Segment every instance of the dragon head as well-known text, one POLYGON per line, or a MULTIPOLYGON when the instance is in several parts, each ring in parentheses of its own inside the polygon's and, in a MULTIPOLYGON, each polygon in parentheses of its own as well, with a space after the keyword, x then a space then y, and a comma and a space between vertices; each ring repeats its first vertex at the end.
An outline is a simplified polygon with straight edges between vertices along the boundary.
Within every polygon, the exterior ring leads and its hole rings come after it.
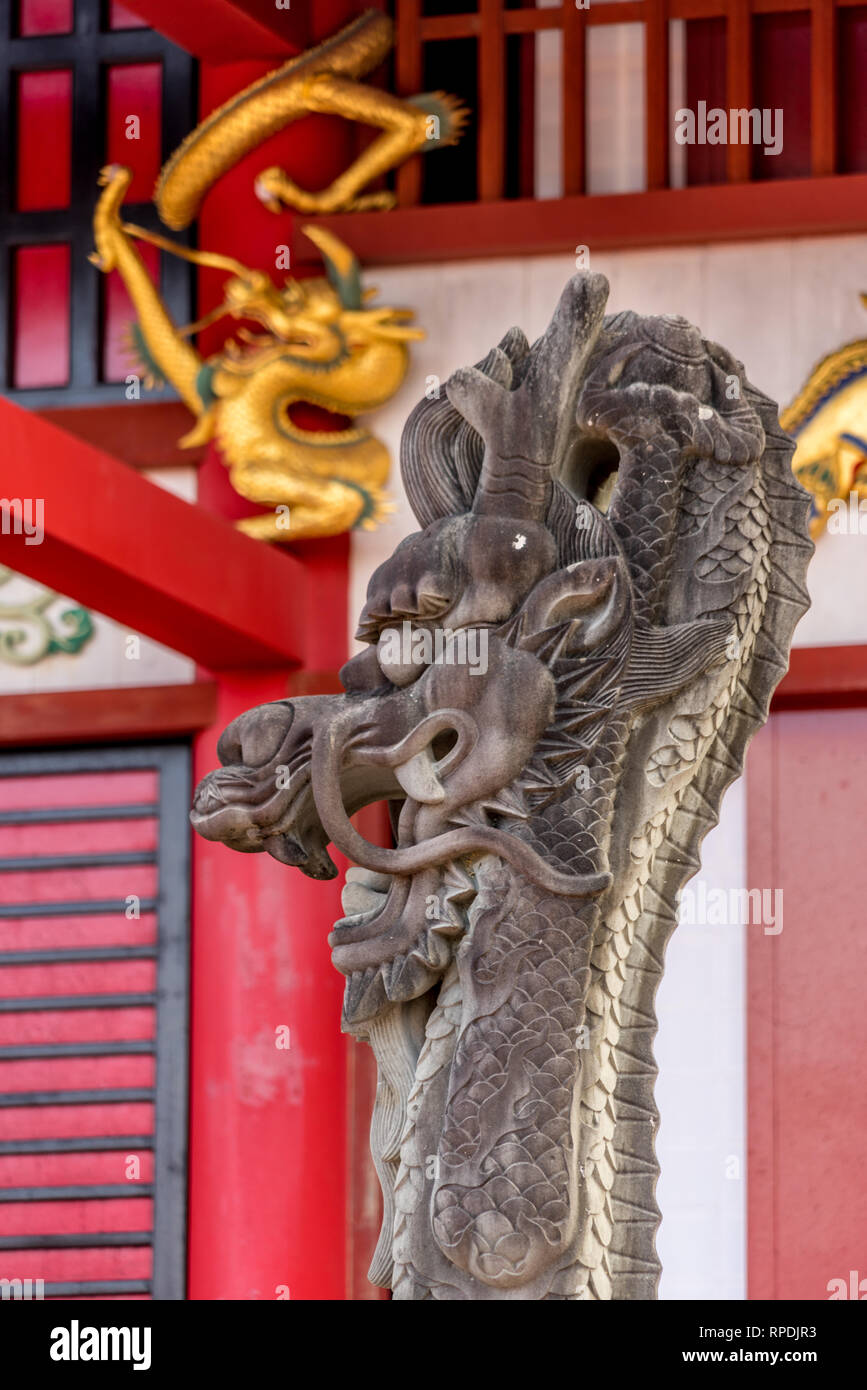
MULTIPOLYGON (((381 306, 369 308, 367 302, 376 296, 376 289, 363 289, 358 259, 344 243, 324 229, 308 226, 302 230, 319 248, 326 266, 326 277, 288 278, 278 287, 265 272, 242 268, 225 283, 223 303, 215 313, 260 324, 265 334, 255 334, 243 327, 237 335, 246 346, 245 358, 249 359, 254 348, 256 365, 277 355, 284 360, 287 347, 295 364, 320 369, 351 371, 356 383, 355 398, 361 362, 367 354, 373 357, 363 405, 352 402, 356 409, 371 409, 394 392, 394 370, 402 377, 406 368, 406 343, 424 337, 423 330, 409 326, 412 311, 381 306), (391 372, 385 366, 385 358, 394 359, 391 372)), ((229 357, 241 355, 237 344, 229 344, 229 357)), ((338 385, 329 379, 329 388, 338 385)))
POLYGON ((245 851, 263 851, 318 878, 333 875, 329 841, 354 861, 331 940, 334 964, 346 977, 343 1027, 372 1042, 381 1071, 371 1138, 386 1210, 370 1277, 406 1298, 652 1298, 656 1282, 652 1003, 679 890, 698 865, 697 851, 783 671, 793 626, 805 605, 807 496, 790 473, 791 442, 780 432, 774 405, 747 382, 741 365, 682 319, 605 314, 608 285, 590 273, 569 282, 548 331, 533 346, 515 329, 477 366, 452 375, 443 398, 419 403, 404 429, 401 464, 406 491, 421 525, 372 576, 358 634, 366 648, 343 668, 344 694, 278 702, 244 714, 222 736, 219 768, 198 787, 192 819, 199 833, 245 851), (349 822, 354 811, 377 799, 390 804, 394 847, 372 845, 349 822))

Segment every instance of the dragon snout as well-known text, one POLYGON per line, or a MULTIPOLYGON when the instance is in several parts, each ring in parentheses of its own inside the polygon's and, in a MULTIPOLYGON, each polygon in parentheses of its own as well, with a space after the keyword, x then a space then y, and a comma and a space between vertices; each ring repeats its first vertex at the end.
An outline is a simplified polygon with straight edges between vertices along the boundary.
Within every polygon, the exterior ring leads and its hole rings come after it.
POLYGON ((220 737, 217 747, 217 753, 223 767, 241 764, 254 768, 262 767, 276 755, 294 720, 295 712, 290 701, 279 701, 247 711, 239 716, 228 725, 220 737))
POLYGON ((243 767, 220 768, 206 775, 195 789, 190 817, 191 824, 197 833, 205 839, 224 842, 237 849, 253 850, 261 847, 250 832, 253 825, 249 802, 250 780, 243 767))

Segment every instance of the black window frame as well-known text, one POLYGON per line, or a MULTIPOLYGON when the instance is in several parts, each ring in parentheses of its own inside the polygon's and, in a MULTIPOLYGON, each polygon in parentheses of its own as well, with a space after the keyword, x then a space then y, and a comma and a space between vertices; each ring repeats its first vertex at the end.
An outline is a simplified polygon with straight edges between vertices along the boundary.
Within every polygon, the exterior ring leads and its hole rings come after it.
MULTIPOLYGON (((162 164, 196 124, 196 65, 194 58, 152 29, 106 30, 107 5, 101 0, 74 0, 74 27, 71 33, 18 37, 14 33, 18 0, 0 0, 0 394, 33 409, 81 405, 115 404, 124 400, 124 384, 101 379, 104 276, 86 260, 93 249, 92 216, 99 194, 97 179, 105 160, 106 68, 128 64, 159 62, 162 68, 161 160, 162 164), (14 387, 14 327, 13 256, 18 248, 63 243, 70 248, 70 354, 68 383, 50 387, 14 387), (17 186, 17 134, 15 118, 18 74, 64 68, 72 73, 70 202, 67 208, 19 212, 15 206, 17 186)), ((191 265, 161 252, 160 289, 169 312, 178 324, 191 321, 194 285, 191 265)), ((125 204, 125 215, 151 231, 163 230, 152 202, 125 204)), ((169 386, 148 390, 148 401, 177 400, 176 392, 169 386)), ((175 235, 181 245, 193 245, 190 231, 175 235)))

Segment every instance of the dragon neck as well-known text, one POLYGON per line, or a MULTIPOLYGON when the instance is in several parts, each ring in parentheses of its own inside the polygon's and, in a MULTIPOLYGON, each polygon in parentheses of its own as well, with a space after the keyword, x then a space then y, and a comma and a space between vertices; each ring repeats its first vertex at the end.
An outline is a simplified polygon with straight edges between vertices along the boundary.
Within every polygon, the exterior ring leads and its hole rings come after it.
POLYGON ((615 1138, 612 1051, 617 1039, 617 967, 597 968, 598 908, 588 902, 580 910, 534 885, 500 859, 490 855, 476 867, 479 890, 469 914, 469 935, 443 980, 418 1059, 415 1084, 403 1107, 404 1134, 394 1178, 394 1297, 398 1299, 450 1296, 503 1297, 571 1299, 611 1297, 609 1249, 614 1224, 610 1196, 615 1138))

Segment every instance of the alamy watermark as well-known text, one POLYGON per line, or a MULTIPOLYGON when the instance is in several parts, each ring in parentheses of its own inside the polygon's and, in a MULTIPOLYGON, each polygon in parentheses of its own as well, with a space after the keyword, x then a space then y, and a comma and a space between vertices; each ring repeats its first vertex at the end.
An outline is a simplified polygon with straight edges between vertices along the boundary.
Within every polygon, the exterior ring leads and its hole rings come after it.
POLYGON ((699 925, 762 926, 765 935, 779 935, 783 929, 783 890, 767 888, 710 888, 700 879, 695 885, 688 885, 677 895, 677 920, 680 925, 699 925))
POLYGON ((867 496, 852 489, 848 496, 848 501, 843 498, 831 498, 827 505, 827 530, 829 534, 848 535, 867 535, 867 496))
POLYGON ((698 101, 696 111, 686 108, 678 109, 675 114, 675 141, 682 145, 736 145, 740 144, 761 145, 765 155, 778 156, 783 149, 783 108, 741 108, 728 110, 713 107, 708 110, 707 101, 698 101))
POLYGON ((151 1327, 131 1326, 114 1327, 81 1325, 78 1319, 72 1319, 69 1326, 58 1325, 51 1330, 50 1358, 55 1361, 118 1361, 131 1362, 134 1371, 147 1370, 151 1367, 151 1327))
POLYGON ((25 545, 40 545, 44 539, 44 499, 0 498, 0 535, 25 535, 25 545))
POLYGON ((2 1277, 0 1281, 0 1300, 6 1301, 10 1300, 20 1301, 45 1300, 45 1281, 41 1278, 11 1278, 2 1277))
POLYGON ((830 1279, 826 1285, 829 1296, 829 1301, 846 1300, 863 1301, 867 1300, 867 1278, 862 1279, 858 1270, 850 1270, 848 1281, 841 1277, 830 1279))
POLYGON ((488 667, 488 628, 471 627, 454 630, 447 628, 430 629, 415 626, 405 619, 399 628, 386 628, 380 634, 379 660, 386 666, 417 665, 467 665, 472 676, 486 674, 488 667))

